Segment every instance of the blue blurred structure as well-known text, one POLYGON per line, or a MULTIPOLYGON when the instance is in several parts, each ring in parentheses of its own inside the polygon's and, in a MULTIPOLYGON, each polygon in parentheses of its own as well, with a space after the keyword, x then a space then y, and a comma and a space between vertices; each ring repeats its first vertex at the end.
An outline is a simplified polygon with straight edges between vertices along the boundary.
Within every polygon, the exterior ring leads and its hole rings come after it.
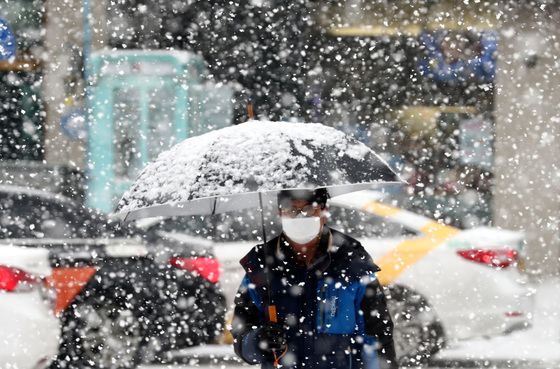
POLYGON ((17 48, 16 43, 16 39, 14 34, 8 23, 4 19, 0 18, 0 60, 8 60, 15 57, 17 48))
POLYGON ((190 52, 157 50, 121 50, 93 53, 90 66, 91 76, 87 104, 89 123, 87 138, 88 144, 87 205, 105 212, 112 211, 118 200, 147 163, 156 158, 158 154, 178 142, 190 137, 231 124, 233 115, 232 90, 228 85, 217 85, 206 80, 206 67, 202 58, 190 52))
POLYGON ((434 32, 423 32, 420 36, 420 43, 425 46, 426 55, 419 60, 418 68, 421 73, 430 77, 439 82, 448 82, 469 80, 474 78, 486 83, 490 83, 494 80, 496 72, 497 35, 495 31, 486 31, 480 32, 480 38, 478 42, 478 46, 472 56, 450 60, 446 57, 444 47, 444 40, 448 33, 447 31, 438 31, 434 32))

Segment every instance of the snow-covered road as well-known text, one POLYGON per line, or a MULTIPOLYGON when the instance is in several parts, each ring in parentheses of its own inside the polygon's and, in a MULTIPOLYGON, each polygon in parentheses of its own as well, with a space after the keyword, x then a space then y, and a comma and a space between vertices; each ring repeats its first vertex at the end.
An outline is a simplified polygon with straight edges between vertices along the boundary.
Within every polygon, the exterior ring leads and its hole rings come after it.
MULTIPOLYGON (((448 347, 435 356, 433 365, 428 369, 447 368, 483 368, 534 369, 560 369, 560 280, 552 280, 538 286, 536 290, 533 325, 530 329, 503 336, 450 343, 448 347)), ((233 351, 230 346, 209 345, 209 346, 193 348, 180 353, 182 357, 202 357, 200 366, 194 361, 190 364, 182 358, 181 364, 153 366, 142 366, 141 369, 209 369, 258 368, 253 366, 244 366, 232 361, 233 351)))
MULTIPOLYGON (((456 369, 471 369, 475 368, 496 369, 557 369, 560 367, 556 364, 536 363, 533 362, 519 363, 495 362, 489 361, 481 363, 482 362, 466 361, 459 363, 453 362, 443 362, 435 363, 432 365, 419 368, 420 369, 447 369, 451 368, 456 369)), ((147 365, 139 367, 138 369, 241 369, 251 368, 256 369, 260 366, 253 366, 219 362, 218 362, 211 364, 177 364, 155 365, 147 365)))

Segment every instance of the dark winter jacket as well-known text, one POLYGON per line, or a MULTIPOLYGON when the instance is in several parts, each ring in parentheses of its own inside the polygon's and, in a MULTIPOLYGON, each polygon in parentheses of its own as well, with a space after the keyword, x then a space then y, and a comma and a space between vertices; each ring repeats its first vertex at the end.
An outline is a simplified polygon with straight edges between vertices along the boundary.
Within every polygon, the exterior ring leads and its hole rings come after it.
MULTIPOLYGON (((324 227, 314 263, 308 267, 298 264, 291 249, 281 236, 269 241, 267 249, 270 254, 270 279, 272 298, 277 310, 278 322, 286 329, 288 340, 288 352, 280 362, 283 368, 328 369, 332 368, 343 369, 378 368, 379 359, 395 362, 395 351, 392 337, 393 325, 386 306, 386 299, 375 276, 379 269, 358 241, 335 230, 324 227)), ((245 361, 252 364, 261 363, 262 368, 273 368, 272 360, 259 350, 257 341, 258 329, 269 320, 267 315, 269 300, 267 289, 268 284, 264 270, 265 248, 259 244, 240 261, 246 273, 236 297, 232 332, 235 339, 235 352, 245 361)))

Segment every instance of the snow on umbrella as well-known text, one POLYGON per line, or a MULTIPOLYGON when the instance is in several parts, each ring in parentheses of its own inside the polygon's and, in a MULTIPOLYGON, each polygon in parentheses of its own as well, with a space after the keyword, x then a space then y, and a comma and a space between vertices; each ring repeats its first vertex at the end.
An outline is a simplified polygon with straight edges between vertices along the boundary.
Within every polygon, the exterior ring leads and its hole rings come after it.
MULTIPOLYGON (((316 123, 299 123, 251 121, 240 125, 225 128, 187 139, 161 154, 141 172, 133 185, 123 196, 116 210, 126 221, 149 217, 187 215, 207 215, 256 207, 260 207, 264 253, 269 254, 264 226, 263 201, 274 202, 278 191, 292 189, 308 189, 327 188, 332 196, 372 187, 381 183, 401 183, 397 176, 381 158, 365 145, 332 128, 316 123)), ((269 289, 268 317, 271 322, 277 322, 275 303, 269 289)), ((268 285, 270 280, 268 263, 270 258, 265 259, 265 273, 268 285)))
POLYGON ((214 214, 262 206, 263 202, 272 203, 276 200, 276 195, 280 190, 328 188, 331 196, 369 188, 381 184, 401 184, 401 180, 377 154, 363 144, 335 129, 318 123, 299 123, 251 121, 238 125, 225 128, 187 139, 161 154, 141 172, 133 185, 123 196, 116 208, 116 213, 128 221, 147 217, 214 214))

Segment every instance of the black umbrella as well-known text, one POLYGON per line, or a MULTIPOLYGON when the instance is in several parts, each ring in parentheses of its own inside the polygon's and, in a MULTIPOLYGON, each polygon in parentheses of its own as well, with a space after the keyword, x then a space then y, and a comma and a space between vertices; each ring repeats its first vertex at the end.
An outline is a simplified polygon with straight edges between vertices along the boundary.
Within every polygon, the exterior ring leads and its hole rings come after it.
MULTIPOLYGON (((376 187, 403 183, 383 159, 364 144, 331 127, 316 123, 298 123, 252 121, 239 125, 225 128, 187 139, 161 154, 143 170, 129 190, 124 194, 115 211, 127 221, 150 217, 188 215, 206 215, 257 207, 261 209, 264 246, 267 243, 262 210, 265 204, 275 204, 278 191, 286 190, 327 188, 331 196, 376 187)), ((274 314, 270 314, 271 320, 275 320, 274 314)), ((275 308, 271 300, 270 307, 275 308)))

